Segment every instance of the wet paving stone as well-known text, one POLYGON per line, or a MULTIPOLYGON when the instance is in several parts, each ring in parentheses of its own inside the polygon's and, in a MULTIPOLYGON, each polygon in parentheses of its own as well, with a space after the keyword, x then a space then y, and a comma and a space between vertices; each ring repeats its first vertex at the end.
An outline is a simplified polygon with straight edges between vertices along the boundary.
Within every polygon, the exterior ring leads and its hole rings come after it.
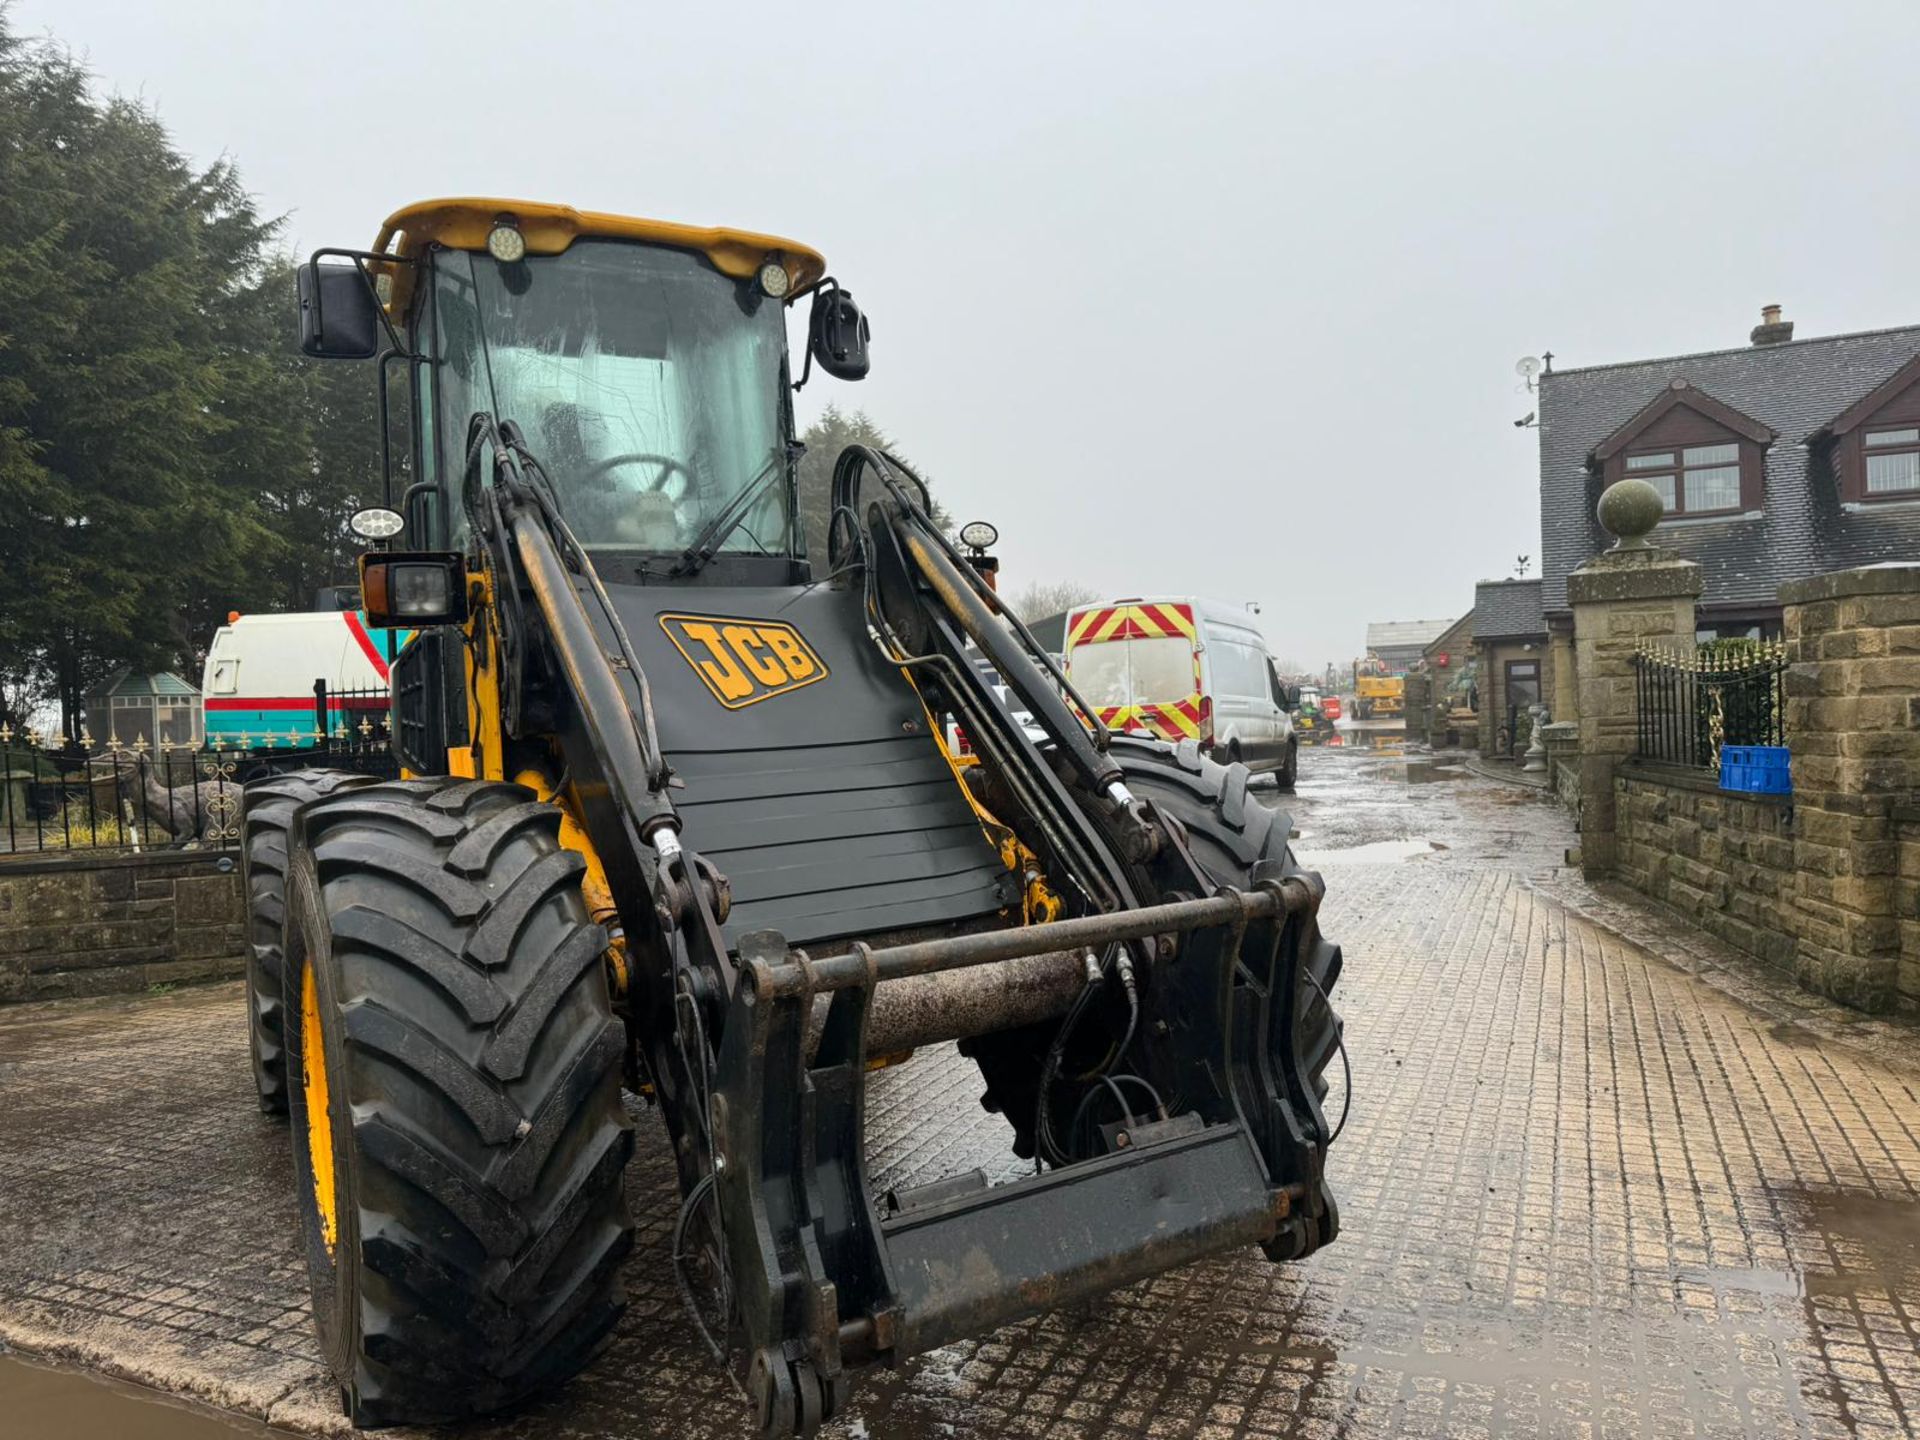
MULTIPOLYGON (((834 1434, 852 1437, 1105 1437, 1908 1436, 1920 1428, 1920 1029, 1825 1007, 1623 894, 1590 888, 1564 866, 1569 819, 1539 794, 1414 756, 1384 744, 1307 751, 1298 796, 1268 798, 1289 812, 1328 884, 1324 926, 1347 950, 1339 989, 1356 1081, 1350 1120, 1330 1163, 1342 1210, 1342 1239, 1301 1265, 1272 1267, 1255 1250, 1221 1257, 863 1378, 834 1434)), ((252 1110, 240 987, 0 1010, 0 1339, 309 1431, 345 1431, 316 1358, 295 1231, 286 1130, 252 1110)), ((675 1201, 658 1118, 636 1106, 638 1152, 628 1182, 640 1233, 628 1275, 633 1301, 611 1351, 560 1395, 514 1415, 452 1432, 465 1439, 748 1435, 746 1415, 684 1316, 667 1259, 675 1201)), ((878 1183, 917 1182, 976 1165, 1012 1174, 1005 1127, 978 1109, 976 1072, 948 1047, 876 1076, 868 1140, 878 1183)))

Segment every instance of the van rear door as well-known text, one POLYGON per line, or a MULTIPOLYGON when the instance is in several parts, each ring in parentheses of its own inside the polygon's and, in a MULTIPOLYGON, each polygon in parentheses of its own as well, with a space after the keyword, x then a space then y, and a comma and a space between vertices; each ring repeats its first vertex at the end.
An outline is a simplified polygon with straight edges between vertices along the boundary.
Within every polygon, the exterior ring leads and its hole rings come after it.
POLYGON ((1136 602, 1077 611, 1069 617, 1066 658, 1068 675, 1104 724, 1118 731, 1151 735, 1174 742, 1191 738, 1205 743, 1211 739, 1210 713, 1201 696, 1197 638, 1191 606, 1177 603, 1136 602))

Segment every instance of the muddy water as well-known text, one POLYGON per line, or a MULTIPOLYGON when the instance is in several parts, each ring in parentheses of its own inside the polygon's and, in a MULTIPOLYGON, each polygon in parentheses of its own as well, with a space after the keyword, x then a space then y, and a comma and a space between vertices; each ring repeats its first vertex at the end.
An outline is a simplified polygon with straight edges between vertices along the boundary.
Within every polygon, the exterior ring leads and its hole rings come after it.
POLYGON ((1432 855, 1448 848, 1444 843, 1422 838, 1378 840, 1345 847, 1318 848, 1310 844, 1295 846, 1296 855, 1301 864, 1316 865, 1335 863, 1376 863, 1405 861, 1432 855))
POLYGON ((189 1403, 157 1391, 69 1369, 30 1362, 14 1354, 0 1353, 0 1434, 24 1440, 282 1440, 292 1434, 244 1417, 189 1403))

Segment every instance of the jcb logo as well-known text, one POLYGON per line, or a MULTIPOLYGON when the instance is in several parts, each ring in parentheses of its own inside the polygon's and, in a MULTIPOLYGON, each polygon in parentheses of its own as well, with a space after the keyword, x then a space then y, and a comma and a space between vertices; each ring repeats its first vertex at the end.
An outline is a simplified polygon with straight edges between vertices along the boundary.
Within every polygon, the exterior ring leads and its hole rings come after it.
POLYGON ((825 664, 790 624, 723 617, 670 614, 658 617, 663 630, 722 705, 732 710, 789 692, 827 676, 825 664))

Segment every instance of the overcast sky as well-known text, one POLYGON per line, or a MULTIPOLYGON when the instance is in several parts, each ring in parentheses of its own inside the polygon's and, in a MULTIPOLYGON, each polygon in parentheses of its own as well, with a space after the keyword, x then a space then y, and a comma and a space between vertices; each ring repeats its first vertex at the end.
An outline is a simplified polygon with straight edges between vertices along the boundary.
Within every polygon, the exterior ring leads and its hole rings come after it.
POLYGON ((1533 408, 1513 361, 1551 348, 1560 367, 1743 344, 1763 302, 1780 301, 1802 337, 1913 322, 1920 188, 1912 183, 1920 4, 1884 3, 1417 3, 804 5, 314 4, 18 0, 15 27, 52 33, 88 59, 105 87, 145 98, 196 162, 227 153, 298 245, 371 243, 379 219, 408 200, 446 194, 497 195, 771 231, 816 245, 871 315, 875 371, 858 387, 817 379, 804 399, 864 408, 925 468, 955 515, 999 524, 1004 583, 1073 578, 1113 594, 1190 592, 1259 603, 1275 651, 1314 664, 1355 655, 1369 620, 1455 616, 1471 606, 1473 583, 1539 554, 1534 434, 1511 424, 1533 408))

